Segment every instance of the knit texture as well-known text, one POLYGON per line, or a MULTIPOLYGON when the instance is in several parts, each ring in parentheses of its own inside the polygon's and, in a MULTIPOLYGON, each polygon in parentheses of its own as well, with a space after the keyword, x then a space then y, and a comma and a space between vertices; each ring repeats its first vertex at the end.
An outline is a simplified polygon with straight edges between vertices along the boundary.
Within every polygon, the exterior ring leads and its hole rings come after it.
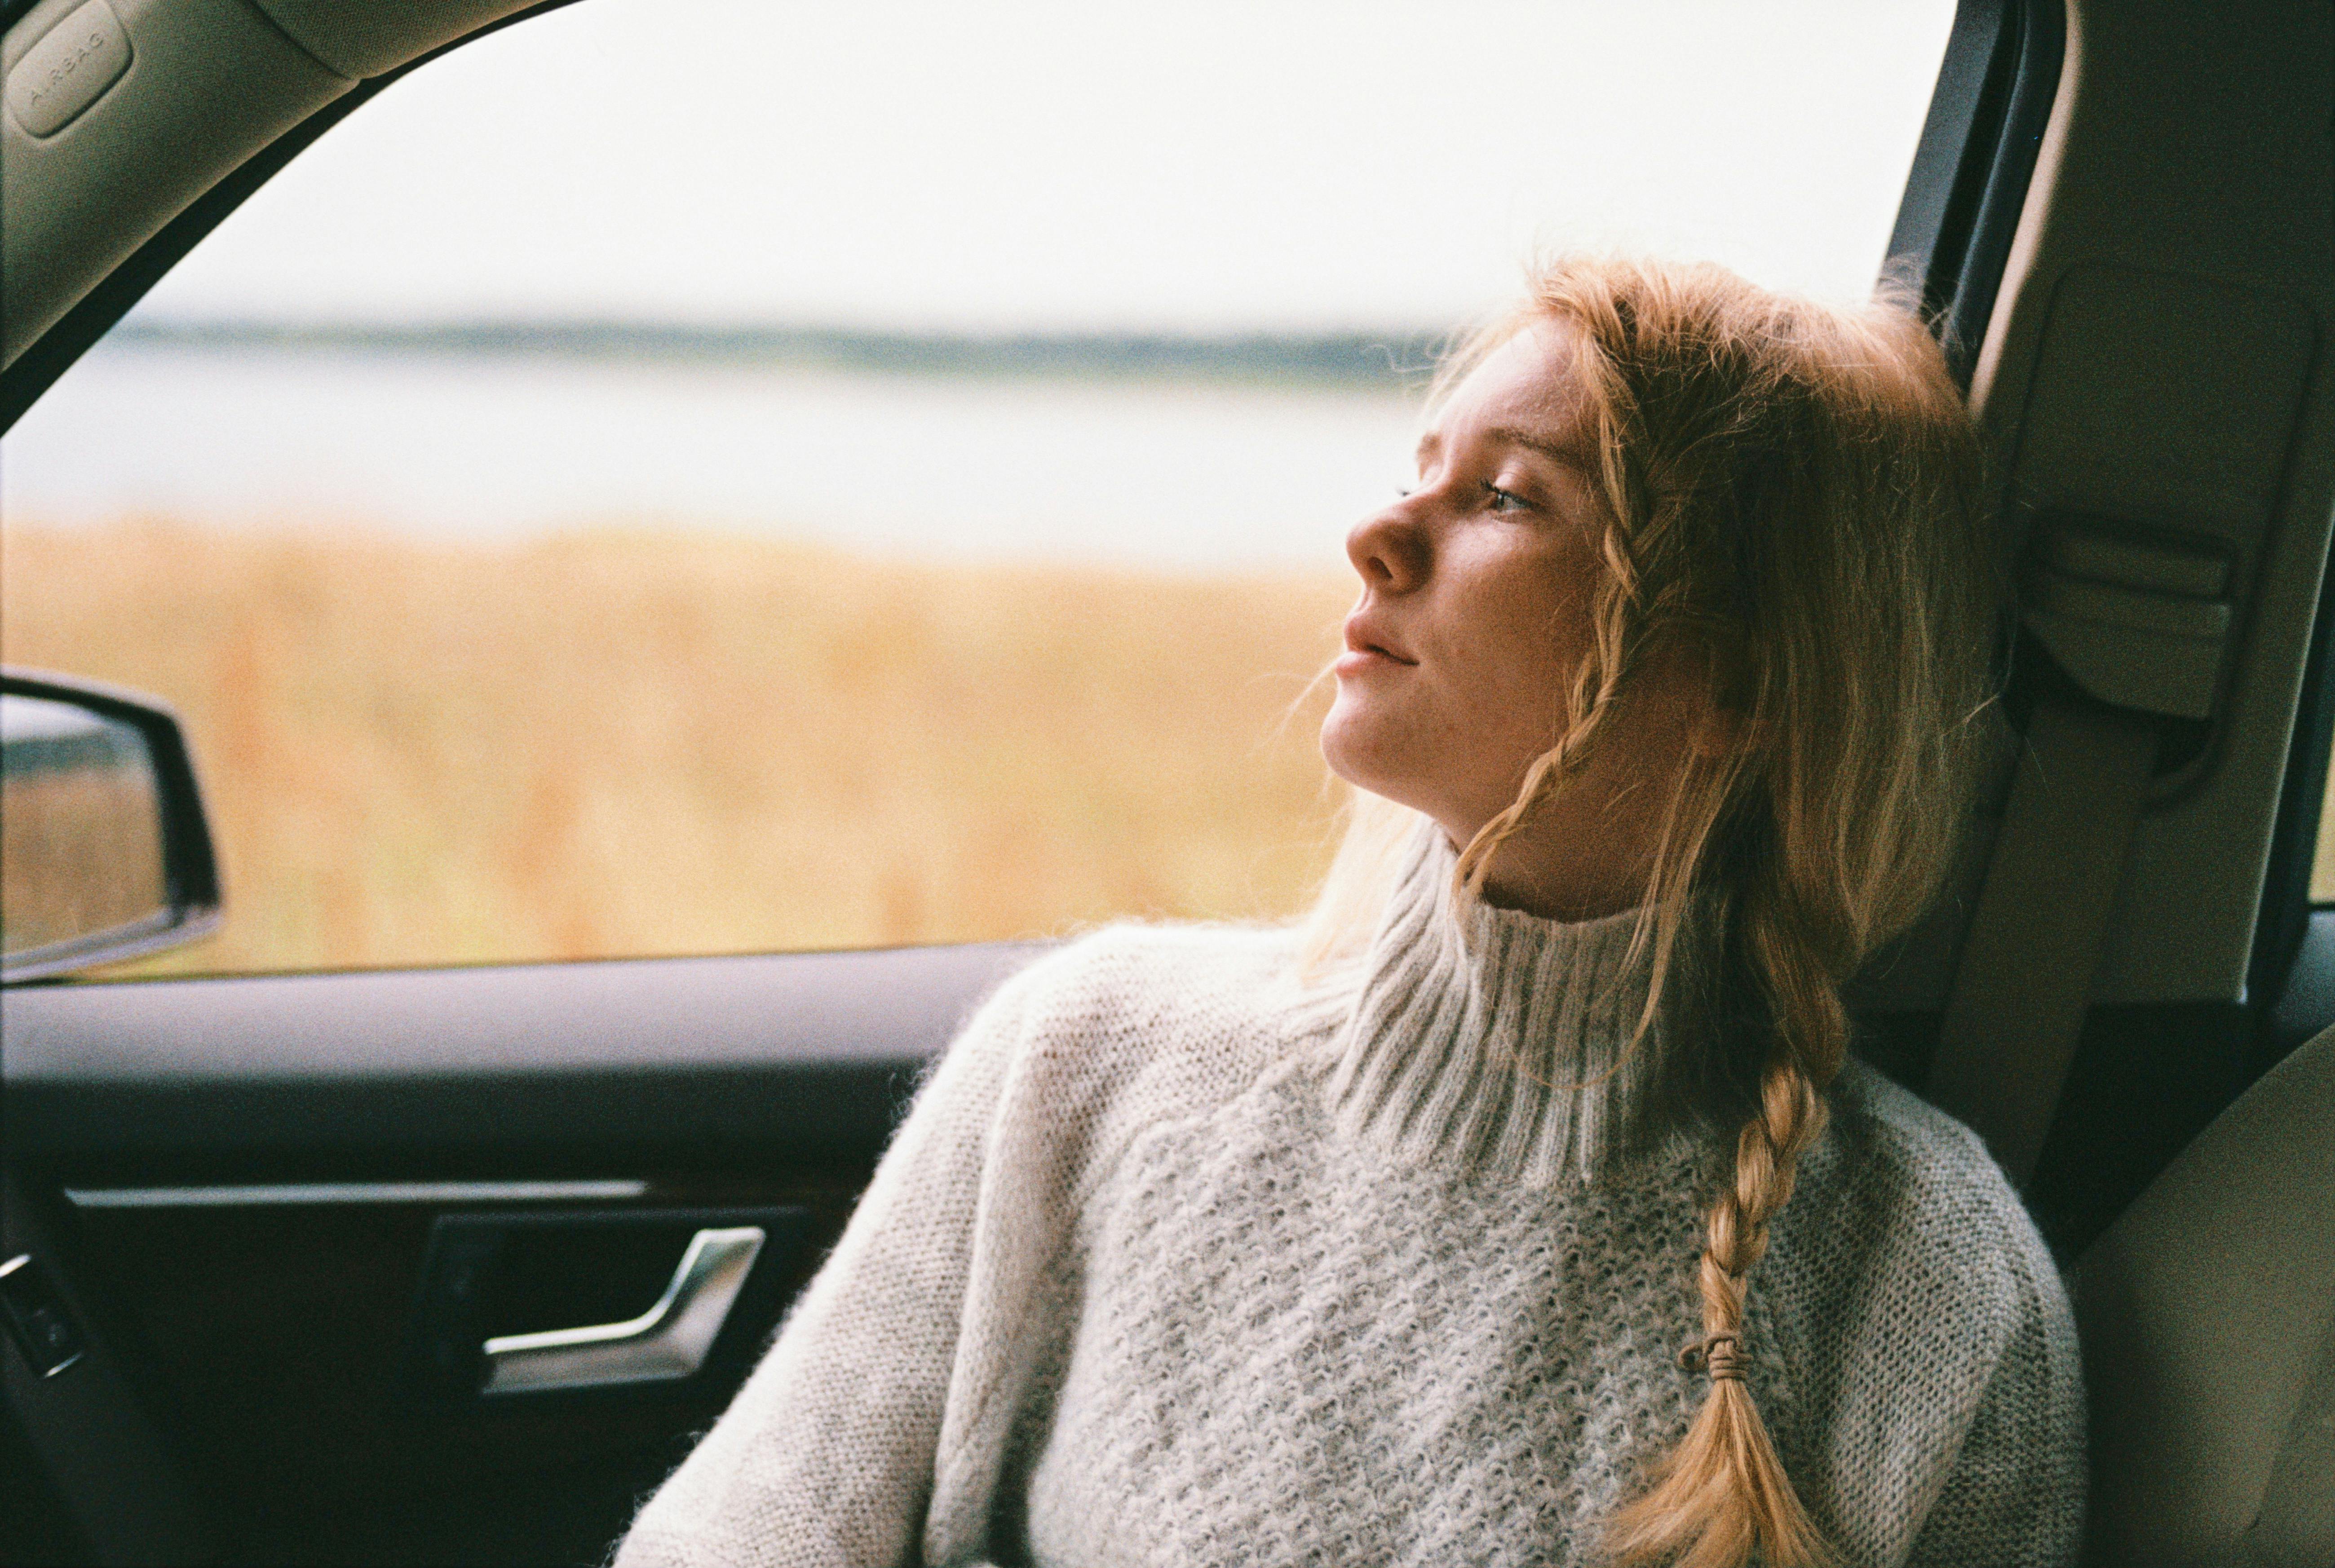
MULTIPOLYGON (((1726 1172, 1726 1137, 1664 1109, 1663 1074, 1691 1041, 1660 1026, 1631 1048, 1647 983, 1628 918, 1565 924, 1450 901, 1448 845, 1423 838, 1365 963, 1326 987, 1299 988, 1289 933, 1199 927, 1109 930, 1059 952, 1008 982, 966 1028, 919 1098, 837 1249, 727 1414, 638 1517, 618 1567, 896 1563, 1594 1563, 1601 1524, 1684 1432, 1705 1387, 1676 1360, 1700 1324, 1692 1279, 1710 1185, 1726 1172)), ((2082 1502, 2081 1398, 2074 1333, 2056 1272, 2020 1205, 1972 1134, 1859 1065, 1830 1090, 1834 1114, 1753 1277, 1747 1315, 1750 1386, 1801 1497, 1849 1563, 2049 1565, 2073 1561, 2082 1502)))
POLYGON ((1636 912, 1581 923, 1557 924, 1453 895, 1453 855, 1439 829, 1423 823, 1358 979, 1358 993, 1332 1059, 1330 1097, 1342 1130, 1381 1141, 1407 1164, 1447 1155, 1477 1176, 1543 1187, 1569 1174, 1585 1179, 1688 1128, 1672 1089, 1681 1041, 1669 1019, 1659 1016, 1641 1033, 1652 955, 1638 949, 1636 912))

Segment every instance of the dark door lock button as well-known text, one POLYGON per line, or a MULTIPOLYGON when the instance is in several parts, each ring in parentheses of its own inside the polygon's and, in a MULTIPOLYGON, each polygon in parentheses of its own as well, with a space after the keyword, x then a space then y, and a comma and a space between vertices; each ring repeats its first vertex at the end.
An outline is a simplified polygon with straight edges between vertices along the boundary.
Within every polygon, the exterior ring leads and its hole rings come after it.
POLYGON ((0 1263, 0 1318, 34 1373, 52 1378, 81 1360, 85 1348, 83 1337, 37 1263, 30 1254, 19 1254, 0 1263))

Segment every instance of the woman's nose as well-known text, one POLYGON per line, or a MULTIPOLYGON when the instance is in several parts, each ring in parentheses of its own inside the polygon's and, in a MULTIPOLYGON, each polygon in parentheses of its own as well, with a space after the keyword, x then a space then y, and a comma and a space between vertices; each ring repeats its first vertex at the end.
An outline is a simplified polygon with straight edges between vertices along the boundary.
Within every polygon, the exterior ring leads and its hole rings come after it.
POLYGON ((1417 521, 1408 515, 1405 503, 1398 503, 1354 526, 1347 537, 1347 555, 1367 586, 1388 594, 1401 594, 1416 587, 1425 576, 1428 560, 1425 537, 1417 521))

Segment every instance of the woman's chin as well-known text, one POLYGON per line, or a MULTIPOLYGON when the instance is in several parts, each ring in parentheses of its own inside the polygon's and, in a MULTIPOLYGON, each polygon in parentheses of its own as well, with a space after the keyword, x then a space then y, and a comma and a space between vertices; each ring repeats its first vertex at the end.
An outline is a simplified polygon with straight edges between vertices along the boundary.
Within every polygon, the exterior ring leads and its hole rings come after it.
POLYGON ((1319 742, 1323 760, 1332 771, 1348 783, 1377 794, 1394 796, 1399 792, 1390 787, 1400 775, 1384 725, 1374 721, 1374 715, 1343 690, 1323 721, 1319 742))

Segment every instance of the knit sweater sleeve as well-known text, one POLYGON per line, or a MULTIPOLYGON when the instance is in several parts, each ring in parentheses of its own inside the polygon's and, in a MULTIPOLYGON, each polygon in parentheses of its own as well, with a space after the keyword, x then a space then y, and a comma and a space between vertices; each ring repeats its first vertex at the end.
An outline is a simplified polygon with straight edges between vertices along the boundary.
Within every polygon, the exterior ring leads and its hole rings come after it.
POLYGON ((1768 1293, 1799 1326, 1807 1409, 1821 1428, 1828 1476, 1817 1484, 1850 1562, 1882 1568, 2065 1568, 2076 1560, 2085 1490, 2083 1391, 2079 1353, 2066 1293, 2053 1259, 2017 1195, 1976 1135, 1868 1068, 1853 1062, 1835 1088, 1833 1128, 1802 1163, 1802 1186, 1775 1227, 1768 1293))
POLYGON ((1915 1539, 1906 1568, 2062 1568, 2077 1560, 2085 1500, 2084 1406, 2078 1347, 2064 1292, 2039 1240, 2032 1240, 2016 1273, 2021 1296, 2017 1326, 1996 1362, 1940 1494, 1915 1539))
POLYGON ((728 1411, 640 1515, 615 1556, 616 1568, 897 1564, 916 1560, 964 1309, 983 1153, 1022 1028, 1030 982, 1026 974, 1005 986, 973 1020, 917 1098, 834 1252, 728 1411))

